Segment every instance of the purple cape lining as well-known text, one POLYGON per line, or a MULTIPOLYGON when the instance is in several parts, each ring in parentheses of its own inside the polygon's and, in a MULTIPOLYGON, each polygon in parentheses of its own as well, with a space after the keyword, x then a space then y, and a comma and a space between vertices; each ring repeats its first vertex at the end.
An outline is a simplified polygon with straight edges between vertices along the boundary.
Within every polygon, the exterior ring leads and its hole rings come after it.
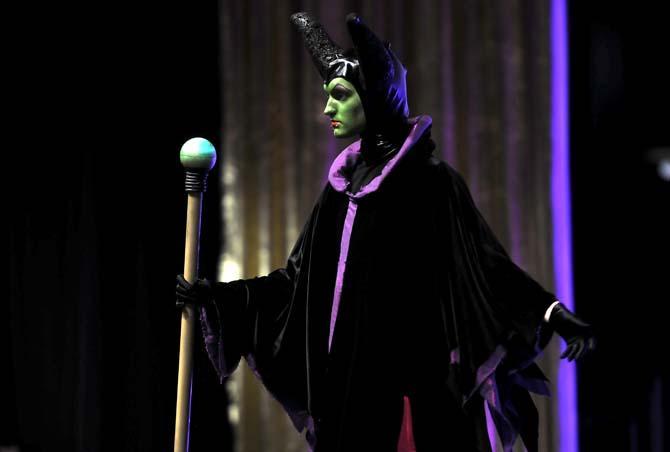
MULTIPOLYGON (((332 304, 329 329, 328 350, 330 351, 338 312, 351 235, 357 211, 357 200, 377 190, 383 181, 399 162, 419 140, 425 131, 432 123, 432 117, 425 115, 411 118, 412 128, 400 149, 394 157, 387 162, 380 174, 354 194, 347 190, 346 193, 349 198, 349 203, 346 217, 343 227, 335 286, 332 304)), ((345 191, 351 183, 346 177, 357 163, 361 153, 361 140, 359 139, 344 149, 336 158, 331 166, 329 173, 329 182, 334 189, 339 192, 345 191)))
MULTIPOLYGON (((512 452, 520 430, 513 417, 518 416, 515 397, 512 391, 512 386, 518 386, 528 391, 550 397, 550 390, 545 380, 524 374, 525 368, 513 369, 507 372, 501 372, 500 365, 509 353, 505 345, 499 344, 486 361, 477 368, 475 386, 463 403, 467 403, 474 394, 478 392, 488 405, 495 425, 501 439, 504 452, 512 452)), ((525 364, 532 363, 536 355, 531 359, 527 360, 525 364)), ((538 343, 534 348, 535 352, 539 351, 538 343)), ((532 447, 528 443, 526 447, 532 447)))
MULTIPOLYGON (((355 199, 361 198, 372 192, 376 191, 386 177, 395 167, 400 160, 408 153, 411 148, 421 137, 425 131, 432 123, 432 118, 426 114, 412 118, 409 120, 413 125, 406 139, 398 153, 385 165, 380 174, 354 194, 348 191, 346 192, 349 197, 355 199)), ((336 191, 341 192, 345 191, 348 187, 350 183, 347 176, 352 168, 356 165, 361 153, 361 140, 359 139, 345 148, 335 159, 330 169, 328 178, 331 185, 336 191)))

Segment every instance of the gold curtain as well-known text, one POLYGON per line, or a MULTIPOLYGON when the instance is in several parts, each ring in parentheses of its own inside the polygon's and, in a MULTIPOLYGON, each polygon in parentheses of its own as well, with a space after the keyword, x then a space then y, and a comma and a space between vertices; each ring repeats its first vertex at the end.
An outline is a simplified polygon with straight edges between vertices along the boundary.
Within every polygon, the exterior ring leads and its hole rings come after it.
MULTIPOLYGON (((553 287, 550 181, 549 0, 455 0, 290 2, 274 0, 220 1, 220 21, 223 124, 221 153, 224 225, 219 278, 224 281, 257 276, 283 266, 295 239, 324 184, 332 158, 350 142, 332 139, 328 119, 322 114, 326 100, 320 79, 298 34, 290 27, 289 15, 300 10, 310 11, 322 22, 333 39, 345 48, 350 46, 344 19, 351 10, 360 13, 382 39, 389 40, 408 70, 408 87, 411 115, 426 114, 433 116, 433 137, 437 144, 436 154, 459 170, 468 182, 478 206, 515 261, 550 291, 553 287)), ((243 364, 227 385, 233 402, 229 413, 236 432, 236 450, 243 452, 287 452, 307 450, 303 439, 295 432, 286 415, 243 364)), ((558 425, 555 399, 537 398, 536 402, 540 416, 540 451, 557 451, 558 425)), ((539 363, 556 388, 558 358, 558 341, 555 337, 539 363)))

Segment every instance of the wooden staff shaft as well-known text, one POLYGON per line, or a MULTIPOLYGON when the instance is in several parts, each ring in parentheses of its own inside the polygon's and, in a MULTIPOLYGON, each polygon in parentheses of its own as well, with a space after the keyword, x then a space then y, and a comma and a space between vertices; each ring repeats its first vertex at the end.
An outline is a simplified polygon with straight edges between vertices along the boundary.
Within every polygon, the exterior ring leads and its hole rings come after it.
MULTIPOLYGON (((182 310, 177 393, 176 418, 174 452, 188 452, 188 447, 191 392, 193 361, 192 362, 196 312, 193 306, 186 304, 182 310)), ((188 193, 188 200, 185 247, 184 278, 190 283, 196 282, 198 275, 198 265, 200 226, 202 205, 202 193, 188 193)))
MULTIPOLYGON (((180 152, 180 159, 186 170, 187 213, 184 268, 184 278, 190 283, 195 283, 198 278, 199 244, 200 236, 203 193, 206 189, 207 172, 212 169, 216 161, 216 151, 210 142, 201 138, 192 138, 184 144, 180 152)), ((193 348, 196 319, 196 310, 191 304, 187 304, 182 308, 180 342, 177 396, 175 425, 174 452, 188 452, 189 444, 191 397, 193 366, 193 348)))

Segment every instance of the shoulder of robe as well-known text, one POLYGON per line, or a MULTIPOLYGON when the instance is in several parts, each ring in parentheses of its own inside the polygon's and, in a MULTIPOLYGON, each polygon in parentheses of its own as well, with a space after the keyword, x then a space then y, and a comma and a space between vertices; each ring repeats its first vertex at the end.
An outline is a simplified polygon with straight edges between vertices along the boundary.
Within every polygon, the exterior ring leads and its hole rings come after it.
POLYGON ((425 177, 431 184, 435 184, 435 189, 439 191, 441 186, 443 188, 454 183, 454 177, 458 177, 458 173, 446 162, 434 156, 431 156, 424 160, 421 166, 420 170, 422 177, 425 177))

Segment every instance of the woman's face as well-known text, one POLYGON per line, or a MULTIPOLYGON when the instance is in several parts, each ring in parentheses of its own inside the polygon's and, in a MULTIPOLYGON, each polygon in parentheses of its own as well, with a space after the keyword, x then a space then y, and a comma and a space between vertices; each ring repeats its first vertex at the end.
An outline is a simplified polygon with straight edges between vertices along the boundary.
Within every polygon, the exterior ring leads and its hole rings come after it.
POLYGON ((353 85, 342 77, 332 79, 328 85, 324 85, 324 89, 329 96, 323 113, 331 118, 331 126, 333 130, 333 135, 337 138, 348 138, 360 133, 364 130, 366 122, 363 108, 361 100, 353 85))

